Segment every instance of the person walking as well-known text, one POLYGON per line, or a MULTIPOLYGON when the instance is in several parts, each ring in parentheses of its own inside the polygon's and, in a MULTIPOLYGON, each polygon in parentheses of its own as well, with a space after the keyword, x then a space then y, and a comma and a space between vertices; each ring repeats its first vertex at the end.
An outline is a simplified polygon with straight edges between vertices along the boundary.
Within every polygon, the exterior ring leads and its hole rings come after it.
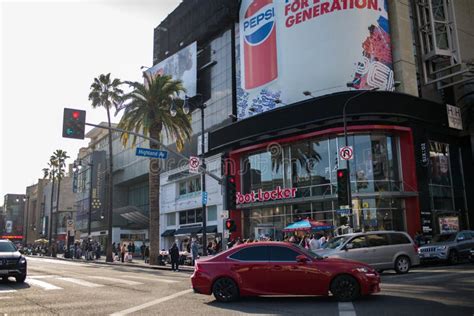
POLYGON ((169 249, 169 253, 171 261, 172 271, 179 271, 179 250, 176 243, 173 243, 172 247, 169 249))
POLYGON ((149 250, 149 246, 146 246, 144 253, 144 259, 145 263, 149 263, 149 257, 150 255, 149 250))
POLYGON ((195 263, 195 261, 198 257, 199 259, 199 252, 198 254, 199 249, 197 241, 195 238, 192 238, 191 247, 190 247, 192 258, 192 264, 194 267, 195 263))
POLYGON ((321 248, 321 246, 320 242, 316 236, 314 235, 312 235, 309 244, 309 249, 314 252, 321 248))
POLYGON ((141 257, 142 255, 142 260, 145 260, 145 251, 146 247, 144 243, 140 246, 141 257))
POLYGON ((125 255, 128 249, 127 250, 127 245, 125 244, 123 244, 121 248, 121 262, 124 263, 125 257, 125 255))

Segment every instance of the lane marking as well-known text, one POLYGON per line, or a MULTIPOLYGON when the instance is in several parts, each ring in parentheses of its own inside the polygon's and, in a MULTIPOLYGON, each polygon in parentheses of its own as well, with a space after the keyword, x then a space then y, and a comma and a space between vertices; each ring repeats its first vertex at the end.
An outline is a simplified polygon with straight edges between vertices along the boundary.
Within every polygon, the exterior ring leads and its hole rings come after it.
POLYGON ((354 305, 350 302, 339 302, 338 304, 339 316, 356 316, 356 311, 355 313, 354 305))
POLYGON ((101 287, 105 285, 94 283, 79 279, 72 278, 66 277, 61 277, 56 279, 68 282, 83 286, 91 288, 101 287))
POLYGON ((17 290, 11 288, 11 287, 4 285, 0 285, 0 293, 10 293, 17 292, 17 290))
POLYGON ((54 275, 38 275, 34 276, 28 275, 28 278, 35 279, 40 279, 51 278, 55 278, 59 276, 54 275))
POLYGON ((190 293, 194 291, 192 289, 188 289, 180 292, 175 293, 171 295, 154 300, 144 304, 140 305, 121 311, 111 314, 111 316, 127 315, 144 309, 161 303, 181 296, 190 293))
POLYGON ((143 277, 137 276, 127 276, 129 275, 123 277, 136 279, 143 280, 154 281, 158 282, 169 283, 177 283, 181 282, 181 281, 165 279, 155 279, 143 277))
POLYGON ((60 264, 64 265, 81 266, 88 266, 88 264, 85 264, 68 261, 56 259, 44 259, 31 257, 27 257, 27 261, 43 262, 47 263, 60 264))
POLYGON ((128 285, 140 285, 144 283, 133 281, 116 278, 107 277, 99 276, 88 276, 88 278, 92 278, 102 280, 104 280, 116 283, 120 283, 128 285))
POLYGON ((26 282, 31 285, 40 287, 44 289, 45 290, 61 290, 62 288, 51 284, 46 282, 35 279, 31 279, 27 278, 26 282))

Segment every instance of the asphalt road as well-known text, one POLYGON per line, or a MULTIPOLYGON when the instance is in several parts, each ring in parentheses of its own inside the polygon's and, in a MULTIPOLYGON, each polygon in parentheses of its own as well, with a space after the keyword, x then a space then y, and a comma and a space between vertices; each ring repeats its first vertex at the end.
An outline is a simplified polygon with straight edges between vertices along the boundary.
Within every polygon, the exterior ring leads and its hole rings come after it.
POLYGON ((29 276, 25 284, 19 285, 11 280, 0 284, 0 315, 32 314, 53 315, 128 315, 240 315, 244 314, 275 315, 332 315, 343 316, 366 315, 474 315, 474 264, 463 264, 455 266, 433 266, 412 270, 408 275, 398 275, 388 272, 382 274, 382 293, 361 299, 351 303, 338 303, 330 297, 270 297, 244 298, 237 302, 226 304, 216 302, 213 297, 195 294, 190 289, 190 272, 176 272, 138 268, 72 262, 53 259, 29 258, 29 276))

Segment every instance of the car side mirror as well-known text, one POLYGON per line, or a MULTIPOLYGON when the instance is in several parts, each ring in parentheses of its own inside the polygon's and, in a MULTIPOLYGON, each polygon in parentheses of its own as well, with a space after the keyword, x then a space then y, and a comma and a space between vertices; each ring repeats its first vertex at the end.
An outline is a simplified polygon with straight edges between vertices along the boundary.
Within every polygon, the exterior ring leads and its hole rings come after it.
POLYGON ((352 243, 348 243, 344 248, 347 252, 349 249, 353 249, 353 244, 352 243))
POLYGON ((299 255, 296 257, 296 261, 299 263, 305 263, 309 261, 309 259, 304 255, 299 255))

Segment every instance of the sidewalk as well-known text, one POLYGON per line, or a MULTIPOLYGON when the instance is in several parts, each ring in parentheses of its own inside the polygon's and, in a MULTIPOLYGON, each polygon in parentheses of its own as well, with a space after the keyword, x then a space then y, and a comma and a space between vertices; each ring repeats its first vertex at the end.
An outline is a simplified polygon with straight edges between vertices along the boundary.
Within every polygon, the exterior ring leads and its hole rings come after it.
MULTIPOLYGON (((127 262, 123 263, 119 261, 111 262, 105 262, 105 256, 101 256, 101 259, 91 260, 88 261, 84 259, 74 259, 64 258, 62 254, 58 254, 57 257, 43 256, 27 256, 29 257, 49 259, 53 259, 67 261, 84 263, 97 264, 116 266, 123 266, 130 267, 151 269, 158 270, 166 270, 171 271, 171 265, 160 266, 156 265, 149 265, 148 263, 144 263, 144 260, 140 259, 135 259, 131 262, 127 262)), ((179 266, 180 271, 189 272, 193 272, 195 267, 183 265, 179 266)))

